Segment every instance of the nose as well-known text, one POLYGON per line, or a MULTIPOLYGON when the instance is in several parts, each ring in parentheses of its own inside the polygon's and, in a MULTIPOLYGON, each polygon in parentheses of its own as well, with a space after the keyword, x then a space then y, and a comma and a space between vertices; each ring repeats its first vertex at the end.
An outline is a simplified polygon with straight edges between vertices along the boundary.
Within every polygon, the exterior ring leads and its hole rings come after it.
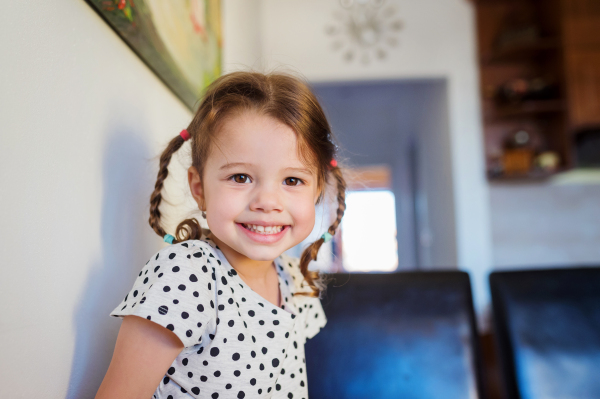
POLYGON ((254 194, 250 203, 250 210, 261 212, 282 212, 283 207, 278 187, 272 184, 260 184, 256 186, 254 194))

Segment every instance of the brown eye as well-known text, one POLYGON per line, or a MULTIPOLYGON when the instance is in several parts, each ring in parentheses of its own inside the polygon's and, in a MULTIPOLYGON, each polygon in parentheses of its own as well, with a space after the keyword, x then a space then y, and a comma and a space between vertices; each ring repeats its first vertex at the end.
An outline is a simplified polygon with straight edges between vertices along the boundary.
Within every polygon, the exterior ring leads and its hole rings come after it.
POLYGON ((301 180, 297 178, 291 177, 289 177, 284 180, 284 181, 286 185, 295 186, 301 183, 301 180))
POLYGON ((236 183, 240 183, 241 184, 250 182, 249 176, 244 174, 235 174, 237 175, 233 175, 232 178, 236 183))

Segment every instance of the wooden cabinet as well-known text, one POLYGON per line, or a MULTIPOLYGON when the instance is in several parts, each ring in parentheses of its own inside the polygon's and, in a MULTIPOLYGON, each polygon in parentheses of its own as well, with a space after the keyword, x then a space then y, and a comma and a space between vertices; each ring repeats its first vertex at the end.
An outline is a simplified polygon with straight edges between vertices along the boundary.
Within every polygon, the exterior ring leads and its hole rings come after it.
MULTIPOLYGON (((568 94, 570 127, 576 129, 591 127, 600 126, 600 49, 596 50, 571 50, 566 52, 566 69, 568 94)), ((600 24, 598 27, 600 31, 600 24)))
POLYGON ((490 179, 545 177, 574 166, 573 142, 581 129, 600 129, 600 0, 475 0, 483 114, 487 171, 490 179), (509 160, 524 152, 524 147, 532 156, 528 162, 524 157, 517 168, 509 160), (558 159, 558 167, 545 167, 540 159, 547 159, 558 159), (518 147, 518 135, 529 138, 525 146, 518 147), (524 163, 530 162, 529 170, 524 163))

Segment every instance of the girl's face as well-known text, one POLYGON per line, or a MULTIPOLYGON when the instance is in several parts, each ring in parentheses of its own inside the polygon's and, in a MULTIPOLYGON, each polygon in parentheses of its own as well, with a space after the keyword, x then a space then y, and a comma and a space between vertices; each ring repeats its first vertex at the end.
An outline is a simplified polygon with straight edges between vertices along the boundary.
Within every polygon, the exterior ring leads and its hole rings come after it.
POLYGON ((271 117, 248 111, 230 118, 222 124, 205 165, 202 180, 194 167, 190 168, 189 175, 191 191, 201 209, 204 204, 209 227, 224 252, 235 251, 233 255, 258 261, 271 261, 306 238, 313 229, 315 221, 315 205, 318 195, 316 171, 303 163, 299 157, 296 135, 292 129, 271 117))

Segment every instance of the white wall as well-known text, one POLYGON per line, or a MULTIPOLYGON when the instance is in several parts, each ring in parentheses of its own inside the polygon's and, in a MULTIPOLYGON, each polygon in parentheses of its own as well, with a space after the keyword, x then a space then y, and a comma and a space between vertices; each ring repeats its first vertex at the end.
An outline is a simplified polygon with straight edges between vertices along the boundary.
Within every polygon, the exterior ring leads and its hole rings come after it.
POLYGON ((191 114, 84 1, 57 0, 49 2, 14 2, 0 14, 0 121, 0 175, 2 190, 0 197, 2 268, 0 291, 2 314, 0 321, 0 398, 87 398, 93 396, 108 366, 120 322, 107 315, 130 287, 136 273, 162 242, 147 225, 148 202, 158 164, 157 155, 167 141, 189 123, 191 114))
POLYGON ((492 214, 492 230, 494 246, 494 264, 496 269, 551 267, 562 267, 591 265, 598 266, 600 262, 600 190, 600 184, 583 184, 579 183, 563 184, 556 184, 551 181, 542 183, 516 184, 493 184, 490 191, 492 214))
MULTIPOLYGON (((257 0, 253 2, 260 11, 259 24, 254 26, 252 35, 260 35, 260 62, 253 59, 247 65, 266 70, 279 69, 296 71, 315 82, 394 79, 439 78, 447 79, 452 170, 450 176, 454 190, 454 205, 458 267, 470 271, 474 282, 475 298, 479 308, 483 308, 488 301, 487 287, 487 274, 492 265, 492 251, 488 189, 484 171, 482 135, 481 131, 473 3, 467 0, 388 0, 388 4, 395 5, 405 26, 400 35, 400 46, 383 62, 373 62, 366 66, 359 63, 345 63, 340 54, 331 50, 332 41, 325 33, 325 27, 333 21, 332 14, 339 6, 338 0, 257 0)), ((236 48, 244 48, 246 38, 230 44, 236 48)), ((237 69, 232 58, 226 68, 237 69)), ((228 0, 230 4, 242 4, 240 0, 228 0)), ((246 62, 247 58, 238 61, 246 62)))

